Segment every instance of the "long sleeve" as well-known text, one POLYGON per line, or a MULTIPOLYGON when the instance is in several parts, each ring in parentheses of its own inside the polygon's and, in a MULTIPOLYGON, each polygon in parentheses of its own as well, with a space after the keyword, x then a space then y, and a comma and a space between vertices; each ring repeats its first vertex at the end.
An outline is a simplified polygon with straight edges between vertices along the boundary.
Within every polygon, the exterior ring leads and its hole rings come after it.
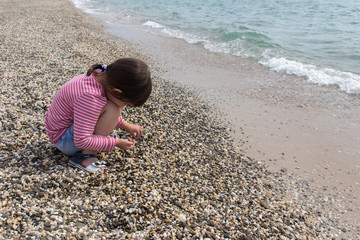
POLYGON ((119 129, 124 122, 125 120, 120 116, 118 120, 118 122, 115 128, 115 129, 119 129))

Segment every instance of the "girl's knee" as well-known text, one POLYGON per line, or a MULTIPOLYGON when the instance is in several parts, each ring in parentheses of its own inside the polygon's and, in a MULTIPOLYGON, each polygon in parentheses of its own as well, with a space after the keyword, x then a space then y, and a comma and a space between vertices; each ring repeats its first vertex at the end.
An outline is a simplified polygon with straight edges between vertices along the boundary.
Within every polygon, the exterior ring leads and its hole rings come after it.
POLYGON ((102 111, 102 114, 106 113, 107 114, 115 115, 120 116, 121 110, 115 103, 109 100, 108 100, 106 105, 104 107, 102 111))
POLYGON ((95 135, 99 135, 108 136, 114 129, 118 123, 118 119, 119 119, 121 113, 121 109, 114 103, 110 101, 108 101, 106 105, 103 107, 102 112, 96 124, 94 132, 95 135))

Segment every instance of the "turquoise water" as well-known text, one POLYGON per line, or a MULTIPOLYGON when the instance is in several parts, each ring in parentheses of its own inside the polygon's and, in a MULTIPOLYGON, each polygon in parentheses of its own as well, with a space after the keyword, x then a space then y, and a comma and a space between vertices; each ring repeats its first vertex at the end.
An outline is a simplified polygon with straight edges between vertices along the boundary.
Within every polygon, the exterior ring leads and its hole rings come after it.
POLYGON ((337 85, 340 89, 349 93, 360 94, 360 0, 231 0, 201 0, 195 1, 191 0, 73 0, 76 6, 91 13, 99 14, 113 21, 127 21, 145 28, 155 30, 159 33, 184 40, 191 44, 197 44, 212 52, 219 52, 253 60, 273 70, 304 77, 310 82, 321 85, 337 85))

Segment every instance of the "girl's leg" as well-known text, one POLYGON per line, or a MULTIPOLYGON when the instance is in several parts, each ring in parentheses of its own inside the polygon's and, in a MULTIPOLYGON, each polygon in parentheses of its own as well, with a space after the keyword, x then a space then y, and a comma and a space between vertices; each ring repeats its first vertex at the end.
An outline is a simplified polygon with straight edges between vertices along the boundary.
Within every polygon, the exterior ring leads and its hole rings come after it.
MULTIPOLYGON (((113 102, 108 100, 108 104, 104 107, 95 127, 94 134, 95 135, 109 136, 112 133, 118 122, 118 119, 121 113, 121 109, 114 103, 113 102)), ((85 167, 98 160, 97 158, 86 158, 81 161, 80 164, 85 167)), ((98 151, 94 150, 83 149, 82 152, 84 154, 96 154, 97 152, 98 151)))

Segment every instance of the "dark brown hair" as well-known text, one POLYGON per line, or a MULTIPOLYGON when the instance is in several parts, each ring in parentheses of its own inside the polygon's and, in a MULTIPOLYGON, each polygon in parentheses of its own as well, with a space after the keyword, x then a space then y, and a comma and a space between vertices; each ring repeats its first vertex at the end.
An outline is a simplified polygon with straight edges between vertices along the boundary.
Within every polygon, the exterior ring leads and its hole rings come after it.
MULTIPOLYGON (((152 82, 150 72, 148 67, 146 63, 141 60, 132 58, 121 58, 107 66, 105 73, 106 81, 105 88, 113 94, 113 96, 121 100, 129 103, 135 107, 143 105, 146 102, 150 95, 152 90, 152 82), (114 88, 121 90, 121 93, 111 91, 114 88)), ((87 73, 88 76, 101 65, 96 63, 95 65, 91 66, 87 73)))

